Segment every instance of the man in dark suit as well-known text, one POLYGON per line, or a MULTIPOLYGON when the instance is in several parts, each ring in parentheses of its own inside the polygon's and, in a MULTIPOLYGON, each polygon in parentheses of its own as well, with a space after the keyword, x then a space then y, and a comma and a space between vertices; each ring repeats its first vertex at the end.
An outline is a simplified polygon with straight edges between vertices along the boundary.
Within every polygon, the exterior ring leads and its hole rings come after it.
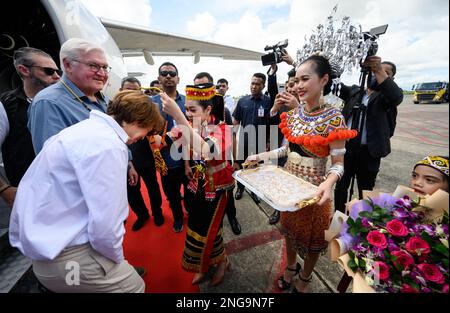
MULTIPOLYGON (((141 193, 141 182, 141 176, 147 189, 155 225, 160 227, 164 222, 164 218, 162 212, 162 199, 157 178, 154 156, 147 138, 144 138, 129 146, 133 158, 129 165, 131 172, 136 172, 136 180, 127 184, 127 191, 128 201, 131 208, 138 218, 132 226, 132 231, 139 231, 150 218, 149 213, 141 193)), ((120 90, 140 90, 141 84, 139 80, 134 77, 126 77, 122 81, 120 90)))
POLYGON ((343 114, 350 128, 357 129, 359 136, 347 142, 345 151, 334 152, 344 154, 344 175, 335 187, 335 208, 340 211, 345 212, 345 204, 348 200, 348 191, 352 178, 356 177, 359 194, 359 198, 362 198, 362 190, 373 190, 380 165, 381 158, 385 157, 391 152, 390 139, 394 135, 397 113, 397 107, 403 100, 403 92, 393 80, 396 73, 396 66, 391 62, 381 62, 381 58, 377 56, 369 56, 363 64, 372 72, 367 88, 362 96, 360 86, 349 87, 342 85, 340 97, 345 101, 343 114), (362 111, 355 108, 362 97, 361 105, 362 111), (359 122, 354 120, 359 116, 359 122))

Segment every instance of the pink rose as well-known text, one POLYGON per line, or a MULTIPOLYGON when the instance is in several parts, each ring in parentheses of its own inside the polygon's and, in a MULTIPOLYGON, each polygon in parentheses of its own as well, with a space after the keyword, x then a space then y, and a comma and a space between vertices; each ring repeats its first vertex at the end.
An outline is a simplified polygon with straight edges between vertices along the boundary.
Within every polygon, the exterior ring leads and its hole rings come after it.
POLYGON ((406 226, 403 223, 396 219, 393 219, 386 224, 387 231, 394 236, 401 237, 408 235, 408 230, 406 226))
POLYGON ((438 267, 432 264, 430 264, 422 263, 417 266, 420 271, 423 275, 423 276, 426 280, 440 284, 443 284, 445 281, 445 279, 438 267))
POLYGON ((387 242, 386 238, 383 234, 378 231, 372 231, 368 233, 367 238, 368 242, 372 245, 383 249, 387 247, 387 242))
POLYGON ((415 255, 427 254, 430 252, 430 248, 427 242, 417 237, 413 237, 405 244, 407 251, 415 255))
POLYGON ((444 286, 442 290, 442 293, 449 293, 449 285, 447 284, 445 285, 444 286))
POLYGON ((402 286, 402 287, 400 291, 402 293, 418 293, 420 292, 416 289, 405 283, 402 286))
POLYGON ((391 254, 397 258, 394 262, 395 265, 399 264, 400 265, 405 269, 412 265, 414 265, 414 259, 410 254, 405 251, 401 250, 397 250, 399 251, 392 251, 391 254))
POLYGON ((377 261, 373 263, 373 268, 375 271, 375 276, 379 277, 380 280, 387 280, 389 277, 389 269, 387 265, 383 262, 379 261, 377 261))

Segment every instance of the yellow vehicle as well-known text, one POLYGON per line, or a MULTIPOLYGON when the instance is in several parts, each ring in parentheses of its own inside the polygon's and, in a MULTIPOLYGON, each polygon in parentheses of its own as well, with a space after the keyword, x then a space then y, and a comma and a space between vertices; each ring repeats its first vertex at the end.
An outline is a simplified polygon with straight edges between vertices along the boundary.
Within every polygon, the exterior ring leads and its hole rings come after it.
POLYGON ((442 82, 432 82, 420 83, 413 86, 414 104, 418 104, 422 102, 441 103, 448 102, 448 82, 442 82))

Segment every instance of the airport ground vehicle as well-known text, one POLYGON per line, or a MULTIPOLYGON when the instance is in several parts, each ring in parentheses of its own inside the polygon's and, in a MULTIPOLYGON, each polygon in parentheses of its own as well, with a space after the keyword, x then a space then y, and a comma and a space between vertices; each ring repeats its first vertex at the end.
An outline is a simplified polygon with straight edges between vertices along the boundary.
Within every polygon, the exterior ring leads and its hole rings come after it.
POLYGON ((438 82, 431 82, 419 83, 413 86, 413 94, 414 98, 413 100, 415 104, 419 104, 421 102, 437 103, 441 103, 448 102, 448 82, 436 81, 438 82))

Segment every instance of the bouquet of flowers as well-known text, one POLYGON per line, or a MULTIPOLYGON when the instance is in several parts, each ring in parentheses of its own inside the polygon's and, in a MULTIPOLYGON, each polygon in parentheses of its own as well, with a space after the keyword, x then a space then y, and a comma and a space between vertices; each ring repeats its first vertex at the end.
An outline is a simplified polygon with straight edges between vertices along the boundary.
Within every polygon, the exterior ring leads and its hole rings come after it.
POLYGON ((363 274, 368 285, 378 292, 409 292, 414 293, 427 292, 449 293, 449 266, 448 229, 448 214, 444 215, 441 223, 428 224, 423 222, 424 216, 422 212, 416 212, 412 209, 418 205, 407 196, 400 198, 394 197, 387 194, 382 194, 376 197, 358 201, 352 206, 349 217, 341 229, 340 239, 348 248, 349 259, 347 266, 356 273, 359 269, 363 274))

